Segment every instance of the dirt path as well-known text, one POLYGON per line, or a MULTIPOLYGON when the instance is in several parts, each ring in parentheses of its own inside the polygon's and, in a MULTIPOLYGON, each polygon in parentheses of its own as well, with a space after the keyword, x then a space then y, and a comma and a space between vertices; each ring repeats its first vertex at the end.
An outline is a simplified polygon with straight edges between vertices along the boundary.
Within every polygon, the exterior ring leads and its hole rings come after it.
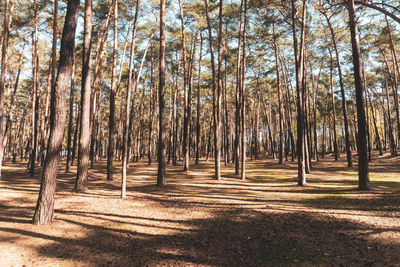
POLYGON ((322 162, 314 164, 313 174, 309 175, 309 186, 302 188, 296 186, 296 165, 288 161, 283 167, 270 160, 248 162, 248 180, 243 182, 234 177, 232 164, 223 168, 223 181, 219 182, 212 179, 212 162, 202 162, 187 174, 181 171, 181 167, 168 167, 168 185, 161 188, 155 186, 156 165, 147 166, 144 161, 131 165, 127 191, 129 197, 124 200, 119 198, 120 177, 117 173, 113 182, 105 181, 105 162, 90 171, 90 190, 85 193, 72 193, 74 173, 67 174, 60 172, 57 191, 55 223, 47 226, 34 226, 30 223, 36 202, 40 175, 30 178, 23 164, 5 164, 3 179, 0 183, 0 266, 186 266, 190 265, 209 266, 344 265, 400 266, 400 159, 387 156, 373 159, 371 178, 374 190, 367 192, 357 192, 357 171, 345 167, 344 157, 337 164, 329 157, 322 162))

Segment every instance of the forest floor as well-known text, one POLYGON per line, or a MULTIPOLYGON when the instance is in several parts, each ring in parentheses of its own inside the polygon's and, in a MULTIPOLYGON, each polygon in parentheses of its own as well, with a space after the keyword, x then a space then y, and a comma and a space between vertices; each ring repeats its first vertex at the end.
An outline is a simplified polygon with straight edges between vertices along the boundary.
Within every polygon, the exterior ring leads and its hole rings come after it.
POLYGON ((148 165, 145 160, 130 165, 126 199, 120 199, 120 164, 116 169, 113 181, 106 181, 106 162, 99 162, 95 169, 90 170, 89 190, 84 193, 73 193, 75 166, 70 174, 60 170, 55 207, 55 221, 51 225, 35 226, 31 224, 40 184, 40 168, 34 178, 29 177, 25 163, 14 164, 6 163, 3 172, 3 179, 0 184, 0 266, 229 266, 320 266, 353 265, 372 266, 400 266, 400 157, 393 158, 386 154, 381 157, 374 155, 370 174, 373 190, 364 192, 357 190, 357 168, 347 168, 344 154, 338 163, 329 156, 319 162, 313 162, 313 171, 308 177, 308 187, 297 187, 296 172, 296 162, 287 162, 283 165, 278 165, 277 160, 265 159, 247 162, 247 181, 242 181, 234 175, 234 164, 223 166, 223 180, 218 182, 213 179, 213 161, 203 162, 198 166, 191 165, 191 171, 184 173, 181 166, 168 166, 167 175, 168 186, 160 187, 155 186, 157 163, 148 165))

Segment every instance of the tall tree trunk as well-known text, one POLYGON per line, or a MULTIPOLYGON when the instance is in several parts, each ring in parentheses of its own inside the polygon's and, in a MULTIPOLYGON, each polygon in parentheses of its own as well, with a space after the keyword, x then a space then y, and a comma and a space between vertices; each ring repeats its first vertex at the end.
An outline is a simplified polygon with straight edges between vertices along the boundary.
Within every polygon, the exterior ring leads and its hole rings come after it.
MULTIPOLYGON (((220 113, 219 106, 220 102, 219 85, 219 74, 217 78, 215 67, 215 61, 213 48, 212 33, 211 24, 209 16, 208 0, 204 0, 205 4, 205 9, 207 24, 209 39, 209 45, 211 57, 212 82, 213 100, 213 116, 214 138, 214 145, 215 175, 215 179, 219 180, 221 179, 220 166, 220 122, 219 118, 220 113)), ((221 28, 222 26, 221 22, 222 20, 222 0, 220 0, 219 5, 220 9, 219 11, 220 23, 221 28)), ((221 40, 222 30, 219 30, 219 38, 218 52, 220 52, 221 45, 221 40)))
POLYGON ((3 129, 4 115, 4 100, 5 84, 7 68, 7 52, 8 48, 9 28, 10 11, 9 8, 9 0, 4 0, 4 11, 3 16, 4 20, 4 24, 2 40, 1 64, 0 85, 0 180, 1 178, 1 172, 4 152, 3 139, 5 139, 5 130, 3 129))
POLYGON ((277 82, 278 99, 279 127, 279 164, 283 163, 284 140, 283 131, 283 120, 284 120, 283 116, 282 97, 281 86, 280 77, 279 64, 278 49, 276 32, 275 27, 275 22, 273 25, 273 42, 275 59, 275 63, 277 82))
POLYGON ((167 113, 165 110, 165 96, 166 92, 165 83, 165 26, 165 0, 160 0, 160 41, 159 64, 159 89, 158 93, 159 101, 159 123, 158 146, 158 161, 157 184, 159 186, 166 185, 166 136, 168 124, 167 119, 167 113))
POLYGON ((301 35, 300 48, 298 48, 298 45, 296 29, 296 17, 297 9, 295 5, 295 1, 292 0, 292 23, 293 31, 294 51, 296 63, 296 80, 297 102, 297 145, 298 167, 298 184, 302 186, 306 185, 305 160, 304 153, 305 149, 304 138, 303 136, 304 132, 303 125, 304 127, 303 104, 304 92, 304 88, 302 82, 303 81, 304 69, 303 68, 305 35, 306 33, 305 29, 306 17, 306 0, 303 0, 302 25, 301 31, 301 35))
POLYGON ((183 72, 183 76, 184 98, 184 111, 183 134, 183 162, 184 172, 189 170, 189 132, 189 108, 190 108, 189 104, 188 83, 188 68, 187 61, 186 46, 186 42, 184 24, 184 17, 183 8, 181 0, 178 0, 180 12, 181 28, 181 38, 182 52, 183 72))
POLYGON ((202 33, 200 33, 200 48, 199 52, 198 73, 198 77, 197 92, 196 121, 196 158, 195 165, 199 164, 200 153, 199 149, 200 139, 200 130, 201 132, 200 123, 200 111, 201 81, 201 74, 202 56, 202 52, 203 40, 202 33))
POLYGON ((107 180, 113 180, 113 166, 114 154, 115 142, 114 138, 115 132, 115 105, 116 83, 116 71, 118 48, 118 0, 113 0, 114 12, 114 38, 113 53, 112 70, 112 74, 110 94, 110 99, 109 122, 109 135, 107 155, 107 180))
POLYGON ((358 134, 358 154, 359 158, 358 161, 359 189, 362 190, 369 190, 370 188, 369 172, 368 167, 367 147, 366 132, 366 122, 364 106, 363 91, 364 86, 362 80, 360 45, 358 29, 355 12, 354 0, 348 0, 346 3, 349 15, 349 23, 351 34, 352 49, 354 70, 355 87, 356 95, 357 116, 358 134))
MULTIPOLYGON (((75 53, 74 51, 73 60, 73 68, 71 76, 70 92, 69 103, 69 118, 68 122, 67 143, 67 153, 66 168, 66 172, 70 172, 70 167, 72 163, 72 154, 74 154, 74 158, 76 153, 72 153, 72 151, 73 147, 71 146, 72 140, 73 128, 74 122, 73 124, 74 118, 74 110, 73 110, 75 94, 75 67, 76 61, 75 57, 75 53)), ((76 124, 75 127, 78 127, 78 124, 76 124)))
POLYGON ((35 16, 34 21, 34 33, 32 37, 32 60, 33 80, 32 103, 32 148, 30 156, 30 176, 33 177, 35 172, 35 168, 37 155, 38 139, 38 119, 39 111, 40 95, 38 86, 39 86, 39 66, 38 43, 38 13, 37 0, 35 0, 33 4, 34 12, 35 16))
POLYGON ((330 56, 330 85, 331 89, 332 109, 332 123, 333 137, 333 141, 334 155, 335 161, 338 161, 339 156, 337 142, 336 120, 336 114, 335 99, 333 81, 333 59, 332 52, 333 51, 329 50, 330 56))
POLYGON ((235 134, 234 151, 235 171, 235 175, 239 175, 240 165, 240 141, 241 127, 240 125, 241 121, 240 117, 241 111, 241 73, 241 52, 242 30, 242 18, 243 0, 241 0, 239 19, 238 40, 238 47, 236 67, 236 84, 235 91, 236 89, 235 98, 236 109, 235 112, 235 134))
POLYGON ((52 222, 54 213, 54 198, 56 186, 56 181, 63 141, 66 116, 66 100, 68 92, 68 81, 72 72, 73 60, 73 52, 75 48, 75 34, 80 2, 79 0, 69 0, 67 6, 67 10, 62 38, 61 42, 60 55, 56 85, 52 90, 51 99, 51 116, 49 144, 42 174, 41 185, 35 213, 33 217, 33 223, 39 225, 52 222))
POLYGON ((135 44, 137 28, 137 23, 140 6, 140 0, 136 0, 136 8, 131 39, 130 55, 129 68, 127 90, 126 95, 125 99, 126 99, 124 132, 123 136, 122 157, 122 168, 121 191, 121 197, 124 198, 126 197, 126 187, 127 167, 129 159, 128 156, 128 152, 129 148, 128 144, 129 128, 129 124, 131 116, 130 111, 131 113, 131 106, 130 108, 131 103, 132 85, 133 72, 133 68, 135 53, 135 44))
MULTIPOLYGON (((242 131, 241 140, 241 179, 245 181, 245 172, 246 168, 245 164, 246 160, 246 144, 245 140, 246 128, 245 118, 246 112, 246 91, 245 87, 246 85, 245 81, 247 68, 246 65, 246 37, 247 31, 246 33, 247 21, 247 0, 244 0, 244 4, 243 33, 243 44, 242 49, 243 47, 242 68, 242 75, 241 80, 242 84, 241 88, 242 92, 241 97, 242 97, 241 102, 241 133, 242 131)), ((222 23, 222 18, 221 18, 219 23, 222 23)), ((222 16, 222 10, 220 15, 222 16)))
MULTIPOLYGON (((151 56, 151 63, 150 69, 151 67, 150 76, 150 82, 149 109, 149 124, 148 145, 148 164, 151 165, 152 161, 152 156, 153 150, 152 152, 153 131, 154 112, 155 102, 155 98, 154 98, 156 87, 154 84, 154 65, 153 56, 151 56)), ((171 146, 171 142, 170 141, 169 148, 169 150, 168 163, 170 159, 171 146)), ((170 111, 170 122, 172 122, 172 115, 170 111)), ((170 140, 172 140, 171 135, 171 131, 170 134, 170 140)))
POLYGON ((84 41, 82 59, 82 71, 81 94, 81 107, 80 105, 81 112, 79 141, 78 152, 78 160, 75 190, 79 192, 87 190, 88 173, 89 155, 90 135, 87 133, 90 133, 90 107, 91 85, 91 53, 92 45, 91 41, 92 29, 92 19, 93 15, 92 6, 92 0, 85 0, 84 36, 84 41))

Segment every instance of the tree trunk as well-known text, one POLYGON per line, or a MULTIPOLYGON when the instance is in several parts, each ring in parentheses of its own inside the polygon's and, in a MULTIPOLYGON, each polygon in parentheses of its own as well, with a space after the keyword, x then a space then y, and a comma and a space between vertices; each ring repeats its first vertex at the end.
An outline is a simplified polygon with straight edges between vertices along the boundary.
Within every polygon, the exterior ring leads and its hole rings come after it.
POLYGON ((92 45, 91 41, 92 29, 92 18, 93 14, 92 7, 92 0, 85 0, 84 36, 84 40, 82 62, 81 103, 80 107, 81 111, 80 128, 78 152, 78 156, 77 175, 76 179, 75 190, 79 192, 87 190, 88 173, 89 155, 90 135, 87 133, 90 133, 90 107, 91 85, 91 53, 92 45))
POLYGON ((241 127, 240 125, 241 121, 240 117, 241 111, 241 72, 241 51, 242 31, 241 33, 242 27, 242 18, 243 0, 241 0, 239 19, 238 40, 238 47, 236 67, 236 84, 235 91, 236 89, 235 98, 236 109, 235 112, 235 132, 234 153, 235 171, 235 175, 239 175, 240 165, 240 141, 241 127))
MULTIPOLYGON (((220 165, 220 119, 220 92, 219 81, 220 75, 217 77, 215 69, 215 61, 213 48, 212 33, 211 24, 209 16, 208 1, 204 0, 205 4, 205 10, 208 30, 209 40, 209 45, 211 57, 212 84, 213 98, 213 116, 214 138, 214 144, 215 176, 215 180, 221 180, 220 165), (218 80, 218 86, 217 83, 217 78, 218 80)), ((222 27, 222 0, 220 0, 219 4, 220 10, 219 9, 220 28, 222 27)), ((221 46, 222 38, 221 40, 222 30, 219 30, 218 47, 218 52, 221 52, 221 46)))
MULTIPOLYGON (((245 176, 246 164, 245 166, 246 158, 246 144, 245 140, 246 126, 245 120, 246 108, 246 91, 245 87, 246 85, 245 80, 247 68, 246 65, 246 43, 247 11, 247 0, 244 0, 244 10, 243 33, 243 44, 242 49, 243 47, 242 68, 242 75, 241 80, 242 84, 241 88, 242 92, 241 97, 242 97, 241 102, 241 133, 242 131, 241 140, 241 179, 245 181, 245 176)), ((222 23, 222 18, 221 18, 219 23, 222 23)), ((222 16, 222 10, 220 15, 222 16)))
POLYGON ((37 0, 35 0, 33 4, 34 12, 35 16, 34 21, 34 32, 32 36, 32 62, 33 80, 32 103, 32 145, 32 149, 30 155, 30 176, 33 177, 35 172, 35 168, 37 155, 38 135, 38 121, 40 96, 38 87, 39 83, 38 69, 39 67, 38 42, 38 13, 37 0))
POLYGON ((114 12, 114 41, 113 52, 112 71, 110 95, 110 99, 109 122, 109 135, 107 155, 107 180, 113 180, 113 166, 114 154, 115 142, 114 138, 115 132, 115 105, 116 83, 116 71, 118 48, 118 0, 113 0, 114 12))
POLYGON ((1 171, 3 159, 4 152, 3 139, 7 137, 5 137, 5 132, 3 128, 4 120, 4 113, 3 115, 4 107, 4 102, 5 84, 7 68, 7 51, 8 47, 9 29, 9 21, 10 17, 9 4, 9 0, 4 0, 4 11, 3 15, 4 21, 4 26, 2 40, 1 66, 0 83, 0 180, 1 178, 1 171))
POLYGON ((158 146, 158 161, 157 184, 159 186, 166 185, 166 136, 168 124, 167 119, 167 113, 165 110, 165 96, 166 92, 165 83, 165 26, 165 0, 160 0, 160 40, 159 63, 159 89, 158 93, 159 101, 159 123, 158 146))
POLYGON ((196 116, 196 158, 195 165, 199 164, 200 153, 199 149, 200 139, 200 130, 201 132, 200 123, 200 110, 201 82, 201 74, 202 56, 202 52, 203 40, 202 33, 200 33, 200 49, 198 67, 198 72, 197 97, 196 116))
POLYGON ((296 63, 296 80, 297 102, 297 145, 298 167, 298 184, 302 186, 306 185, 305 160, 304 154, 305 150, 304 137, 303 138, 304 130, 303 128, 304 124, 303 108, 304 88, 302 82, 303 81, 304 69, 303 69, 305 34, 306 34, 305 28, 306 18, 306 0, 303 0, 302 24, 301 33, 300 50, 298 47, 297 35, 296 30, 296 21, 295 19, 297 11, 294 0, 292 0, 292 23, 293 31, 294 51, 296 63))
MULTIPOLYGON (((69 103, 69 118, 68 122, 67 143, 67 153, 66 168, 66 172, 70 172, 70 167, 72 163, 72 149, 73 149, 71 145, 72 141, 73 128, 74 122, 73 124, 74 118, 74 109, 73 111, 75 92, 75 84, 74 80, 75 72, 75 67, 76 61, 75 57, 75 53, 74 51, 73 60, 73 68, 71 76, 70 92, 69 103)), ((78 127, 78 124, 76 124, 75 127, 78 127)), ((75 157, 75 153, 73 153, 74 155, 75 157)), ((75 138, 74 141, 75 143, 75 138)))
POLYGON ((73 60, 73 52, 75 48, 75 34, 80 2, 79 0, 69 0, 67 6, 67 10, 62 38, 61 42, 60 55, 56 85, 52 90, 51 99, 51 116, 49 144, 42 174, 41 185, 35 213, 33 217, 33 223, 39 225, 52 222, 54 213, 54 198, 56 185, 56 181, 63 141, 66 115, 66 100, 68 92, 68 81, 72 72, 73 60))
POLYGON ((358 153, 359 157, 358 161, 359 187, 360 190, 369 190, 370 188, 369 172, 368 167, 367 147, 366 132, 366 122, 364 106, 363 91, 362 75, 361 64, 360 45, 358 29, 355 12, 354 0, 348 0, 346 3, 349 15, 349 23, 351 34, 352 49, 354 70, 355 87, 356 95, 357 116, 358 134, 358 153))
POLYGON ((284 139, 283 132, 283 120, 282 97, 280 77, 279 65, 278 48, 276 37, 275 22, 273 25, 273 41, 275 60, 275 64, 277 81, 278 101, 279 124, 279 164, 283 164, 284 139))
POLYGON ((333 77, 333 61, 332 52, 333 51, 329 50, 330 56, 330 85, 331 89, 332 109, 332 121, 333 139, 333 143, 334 155, 335 161, 338 161, 339 156, 337 142, 336 122, 336 115, 335 98, 334 94, 333 77))

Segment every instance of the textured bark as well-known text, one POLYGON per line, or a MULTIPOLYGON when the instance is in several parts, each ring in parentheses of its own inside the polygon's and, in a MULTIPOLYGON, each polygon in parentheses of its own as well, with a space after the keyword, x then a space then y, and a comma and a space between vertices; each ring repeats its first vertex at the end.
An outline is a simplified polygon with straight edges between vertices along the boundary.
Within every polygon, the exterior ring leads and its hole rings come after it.
POLYGON ((32 149, 30 155, 30 176, 33 177, 35 172, 35 168, 37 155, 38 139, 38 131, 39 103, 40 103, 39 99, 40 95, 38 86, 39 82, 38 70, 39 66, 38 43, 38 13, 37 0, 35 0, 33 4, 34 12, 35 16, 34 21, 34 33, 32 36, 32 62, 33 80, 32 103, 32 137, 31 135, 32 141, 32 149))
POLYGON ((0 83, 0 179, 1 177, 1 172, 4 152, 3 139, 5 139, 5 130, 3 129, 4 115, 4 103, 5 83, 7 68, 7 62, 6 64, 7 58, 8 43, 9 33, 9 21, 10 17, 9 6, 9 0, 4 0, 4 16, 3 14, 4 21, 4 26, 2 38, 1 66, 0 83))
POLYGON ((56 186, 56 181, 64 135, 64 131, 66 116, 66 101, 68 90, 68 80, 72 72, 73 60, 73 52, 75 48, 75 33, 80 0, 69 0, 67 6, 67 10, 62 38, 61 42, 60 55, 56 85, 52 90, 51 99, 51 108, 50 133, 48 151, 46 157, 42 174, 41 185, 35 213, 33 219, 33 223, 38 225, 52 222, 54 213, 54 198, 56 186))
MULTIPOLYGON (((153 148, 152 150, 153 132, 154 113, 155 105, 155 98, 154 98, 156 86, 154 84, 154 64, 153 55, 151 58, 150 82, 150 86, 149 105, 149 123, 148 144, 148 163, 150 166, 152 162, 153 148)), ((169 147, 168 164, 170 161, 170 156, 172 140, 172 136, 171 131, 172 127, 170 125, 170 140, 169 147)), ((170 117, 170 122, 172 122, 172 110, 171 108, 170 117)), ((170 102, 171 100, 172 96, 170 94, 170 102)))
POLYGON ((196 158, 195 165, 199 164, 200 153, 199 149, 201 129, 200 124, 200 107, 201 87, 201 72, 202 60, 202 56, 203 38, 201 32, 200 34, 200 51, 199 55, 198 72, 197 96, 196 111, 196 158))
POLYGON ((118 48, 118 0, 113 0, 114 12, 114 41, 113 50, 112 71, 110 97, 109 123, 108 149, 107 152, 107 180, 113 180, 113 166, 115 142, 114 138, 115 132, 115 106, 116 84, 116 71, 118 48))
POLYGON ((102 61, 105 49, 104 48, 108 35, 111 16, 114 11, 111 7, 107 16, 105 24, 99 44, 96 50, 96 55, 95 66, 93 74, 93 81, 92 92, 90 102, 90 121, 91 135, 90 154, 91 168, 94 168, 94 163, 97 158, 96 149, 98 141, 96 135, 98 128, 98 117, 96 107, 97 99, 99 98, 99 94, 97 86, 100 78, 102 61))
MULTIPOLYGON (((247 68, 246 65, 246 41, 247 35, 246 37, 247 31, 246 32, 247 24, 247 0, 244 0, 244 4, 243 25, 243 42, 242 51, 243 55, 242 60, 242 72, 241 83, 242 81, 241 90, 242 91, 241 98, 241 136, 241 179, 244 180, 246 176, 245 172, 246 168, 246 144, 245 140, 246 130, 246 122, 245 118, 246 114, 246 85, 245 80, 247 68)), ((222 12, 221 10, 220 16, 222 17, 222 12)), ((222 24, 222 18, 219 19, 222 24)))
POLYGON ((167 113, 165 110, 165 96, 166 92, 165 83, 165 26, 165 0, 160 0, 160 39, 159 62, 159 89, 158 93, 159 103, 159 123, 158 146, 158 162, 157 183, 158 187, 166 184, 166 136, 168 124, 167 119, 167 113))
MULTIPOLYGON (((74 148, 71 143, 72 143, 72 136, 74 132, 73 130, 74 112, 73 108, 74 104, 75 92, 75 77, 74 79, 75 73, 75 65, 76 63, 75 54, 74 52, 73 61, 73 68, 71 76, 70 94, 69 99, 69 117, 68 122, 67 143, 67 153, 66 168, 66 172, 70 172, 70 167, 73 163, 73 159, 71 158, 75 158, 75 153, 71 153, 74 148), (74 157, 72 157, 72 154, 74 154, 74 157)), ((74 135, 74 142, 76 141, 76 137, 74 135)), ((78 124, 76 124, 75 127, 78 127, 78 124)))
POLYGON ((366 129, 366 120, 365 115, 363 93, 363 89, 361 63, 360 45, 358 29, 355 12, 354 0, 347 0, 346 5, 348 10, 349 18, 349 23, 351 34, 352 50, 354 70, 355 87, 356 95, 357 116, 358 136, 357 135, 358 143, 358 154, 359 158, 358 160, 359 190, 370 190, 367 150, 366 129))
MULTIPOLYGON (((213 47, 212 35, 211 22, 209 16, 208 0, 204 0, 206 17, 207 22, 209 45, 211 57, 212 84, 213 98, 213 116, 214 138, 214 150, 215 172, 215 180, 221 180, 220 163, 221 146, 220 135, 220 109, 219 111, 220 106, 220 102, 219 85, 217 85, 217 79, 218 79, 215 68, 215 61, 213 47)), ((222 19, 222 0, 220 0, 220 5, 219 3, 220 8, 219 13, 220 11, 220 22, 222 19)), ((220 30, 218 35, 222 35, 222 30, 220 30)), ((219 51, 221 46, 219 45, 217 50, 219 51)), ((219 40, 219 44, 222 42, 219 40)), ((221 21, 220 26, 222 27, 221 21)))
POLYGON ((238 48, 236 66, 236 76, 235 99, 235 103, 236 107, 235 114, 235 130, 234 153, 234 157, 233 159, 235 163, 235 175, 239 175, 240 165, 240 143, 241 127, 240 125, 241 121, 240 117, 241 111, 241 73, 241 57, 242 27, 242 18, 243 0, 241 2, 239 18, 238 41, 238 48))
POLYGON ((296 63, 296 80, 297 102, 297 146, 298 168, 298 184, 302 186, 306 185, 305 160, 304 154, 305 150, 304 137, 304 119, 303 108, 304 88, 302 82, 303 81, 304 69, 303 68, 305 35, 306 10, 306 0, 303 1, 302 24, 301 35, 300 48, 298 48, 298 44, 296 30, 296 17, 297 9, 295 5, 295 1, 292 0, 292 21, 293 33, 294 51, 296 63))
POLYGON ((183 165, 184 171, 189 171, 189 123, 190 125, 189 116, 189 108, 190 108, 189 104, 188 81, 188 69, 186 49, 186 43, 184 23, 184 17, 182 1, 178 0, 180 13, 181 27, 181 37, 182 53, 183 73, 183 77, 184 99, 184 111, 183 134, 183 165))
POLYGON ((128 148, 129 125, 129 121, 131 116, 130 112, 131 106, 130 108, 131 101, 132 85, 133 71, 133 67, 135 52, 135 43, 137 27, 137 22, 140 5, 140 0, 136 0, 136 8, 131 39, 130 54, 129 68, 127 90, 125 100, 125 117, 123 138, 122 151, 122 168, 121 191, 121 197, 124 198, 126 197, 126 178, 127 174, 128 154, 129 146, 128 148))
POLYGON ((334 155, 335 161, 338 161, 339 156, 337 142, 336 120, 336 115, 335 98, 334 94, 333 77, 333 61, 332 52, 331 50, 329 51, 330 55, 330 84, 331 90, 332 110, 332 125, 333 137, 333 141, 334 155))
POLYGON ((80 108, 81 112, 79 141, 78 152, 78 160, 75 190, 79 192, 87 190, 89 156, 90 134, 90 107, 91 85, 91 53, 92 45, 91 41, 92 29, 92 19, 93 15, 92 6, 92 0, 85 0, 84 32, 84 38, 82 60, 81 104, 80 108))
POLYGON ((279 127, 279 164, 283 163, 284 144, 283 127, 283 123, 284 119, 283 116, 282 95, 280 76, 279 64, 278 49, 276 32, 275 28, 275 24, 273 24, 273 43, 275 59, 276 76, 277 82, 278 99, 279 127))

